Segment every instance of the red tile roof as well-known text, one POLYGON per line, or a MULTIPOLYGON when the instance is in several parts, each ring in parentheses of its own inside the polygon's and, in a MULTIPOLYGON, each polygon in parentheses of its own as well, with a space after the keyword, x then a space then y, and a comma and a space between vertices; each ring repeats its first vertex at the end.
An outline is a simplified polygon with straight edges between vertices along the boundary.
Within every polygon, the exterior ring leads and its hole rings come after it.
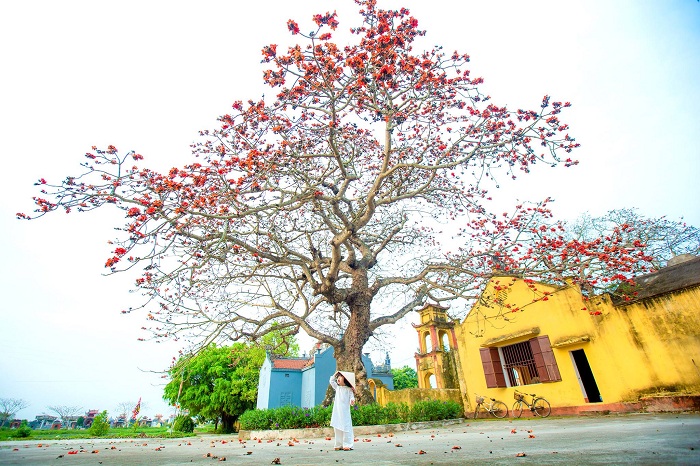
POLYGON ((274 369, 285 369, 300 370, 309 365, 314 361, 310 358, 308 359, 298 358, 293 359, 275 359, 272 361, 274 369))

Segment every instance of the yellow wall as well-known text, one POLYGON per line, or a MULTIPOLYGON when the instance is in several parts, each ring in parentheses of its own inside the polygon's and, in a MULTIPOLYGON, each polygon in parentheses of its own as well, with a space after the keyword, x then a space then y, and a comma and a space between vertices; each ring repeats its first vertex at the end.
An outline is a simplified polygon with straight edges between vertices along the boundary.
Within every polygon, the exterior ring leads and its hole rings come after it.
POLYGON ((449 401, 455 401, 461 405, 462 403, 459 389, 426 389, 418 388, 395 390, 389 390, 384 387, 378 387, 376 400, 380 405, 384 406, 388 403, 405 403, 411 406, 418 401, 430 400, 449 401))
POLYGON ((541 395, 549 400, 553 408, 588 405, 578 382, 570 352, 583 348, 590 365, 604 404, 637 401, 640 396, 663 392, 700 394, 700 289, 696 288, 621 307, 614 306, 606 295, 584 302, 576 286, 556 287, 505 277, 496 277, 490 282, 480 301, 456 329, 459 344, 458 349, 466 386, 461 388, 466 392, 469 409, 473 409, 474 392, 493 397, 512 405, 514 388, 487 388, 479 349, 488 346, 503 346, 526 341, 535 336, 548 336, 562 378, 561 382, 531 384, 518 387, 520 391, 541 395))
POLYGON ((634 344, 643 350, 645 359, 644 363, 649 373, 649 381, 653 386, 662 388, 669 392, 700 393, 700 287, 691 289, 661 297, 653 298, 625 306, 622 318, 626 318, 630 332, 634 337, 634 344))

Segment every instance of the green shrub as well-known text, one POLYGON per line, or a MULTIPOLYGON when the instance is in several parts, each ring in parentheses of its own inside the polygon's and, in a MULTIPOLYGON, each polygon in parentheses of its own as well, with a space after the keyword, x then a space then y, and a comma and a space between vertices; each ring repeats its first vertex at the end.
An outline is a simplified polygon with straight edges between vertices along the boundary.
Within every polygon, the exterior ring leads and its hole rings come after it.
POLYGON ((267 409, 261 410, 257 409, 245 411, 239 418, 241 429, 246 430, 256 430, 279 429, 302 428, 325 427, 329 426, 332 412, 332 407, 326 407, 318 406, 311 408, 301 408, 289 405, 273 409, 267 409))
POLYGON ((411 408, 410 417, 411 421, 416 422, 427 421, 434 420, 430 417, 432 416, 432 411, 433 405, 428 401, 417 401, 411 408))
POLYGON ((26 438, 31 436, 32 430, 28 425, 26 421, 22 421, 20 427, 18 428, 16 433, 18 438, 26 438))
POLYGON ((461 407, 458 403, 451 401, 426 400, 417 402, 411 407, 410 414, 410 422, 432 421, 446 419, 453 419, 462 416, 461 411, 461 407))
POLYGON ((443 415, 442 419, 452 419, 463 418, 464 414, 463 406, 459 403, 452 401, 443 402, 443 415))
POLYGON ((332 406, 324 407, 320 405, 312 408, 312 417, 314 421, 313 427, 326 427, 330 426, 330 421, 332 414, 332 406))
POLYGON ((93 421, 88 431, 91 436, 98 437, 106 435, 110 428, 108 416, 106 410, 100 413, 94 417, 93 421))
MULTIPOLYGON (((429 400, 417 402, 413 407, 405 403, 390 403, 383 407, 377 404, 354 406, 350 410, 354 426, 367 425, 394 424, 398 423, 450 419, 462 417, 462 408, 458 403, 451 401, 440 401, 429 400)), ((288 405, 279 408, 260 410, 249 410, 243 413, 239 419, 242 430, 288 429, 294 428, 325 427, 329 426, 332 413, 332 407, 317 406, 312 408, 302 408, 288 405)))
POLYGON ((410 419, 410 412, 411 410, 409 405, 405 403, 397 403, 391 402, 384 406, 385 415, 387 420, 386 423, 389 424, 395 424, 408 422, 410 419))
POLYGON ((298 428, 301 423, 299 417, 299 411, 303 409, 295 406, 288 405, 272 410, 271 423, 271 429, 283 429, 298 428))
POLYGON ((368 405, 356 406, 351 407, 351 416, 353 421, 353 425, 378 425, 387 423, 386 412, 378 403, 368 405))
POLYGON ((244 430, 266 430, 270 429, 271 421, 271 409, 252 409, 244 412, 239 418, 240 428, 244 430))
POLYGON ((176 417, 173 424, 173 430, 181 432, 189 433, 193 432, 195 427, 195 423, 193 419, 189 416, 183 415, 179 415, 181 416, 176 417))
POLYGON ((306 428, 315 427, 314 424, 315 422, 313 416, 313 410, 310 408, 302 408, 301 411, 297 411, 296 414, 298 417, 298 425, 302 428, 306 428))

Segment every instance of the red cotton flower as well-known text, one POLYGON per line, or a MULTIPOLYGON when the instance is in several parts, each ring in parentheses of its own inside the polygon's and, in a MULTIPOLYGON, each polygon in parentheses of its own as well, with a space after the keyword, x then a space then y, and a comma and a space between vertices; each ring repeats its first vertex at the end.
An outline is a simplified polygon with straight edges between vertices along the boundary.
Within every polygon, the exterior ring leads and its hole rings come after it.
POLYGON ((264 61, 266 62, 270 61, 270 59, 275 57, 276 55, 276 49, 277 45, 276 44, 272 44, 268 46, 266 46, 262 49, 262 53, 264 57, 264 61))
MULTIPOLYGON (((332 14, 328 12, 324 15, 317 14, 313 16, 313 21, 319 26, 325 24, 329 26, 333 30, 335 30, 339 23, 336 19, 337 14, 335 12, 332 14)), ((289 22, 288 25, 289 28, 289 22)))
POLYGON ((288 28, 292 33, 294 35, 298 34, 300 32, 298 24, 294 21, 290 19, 289 21, 288 19, 287 26, 288 28))
POLYGON ((110 258, 106 261, 105 266, 106 267, 112 267, 120 260, 117 256, 110 258))

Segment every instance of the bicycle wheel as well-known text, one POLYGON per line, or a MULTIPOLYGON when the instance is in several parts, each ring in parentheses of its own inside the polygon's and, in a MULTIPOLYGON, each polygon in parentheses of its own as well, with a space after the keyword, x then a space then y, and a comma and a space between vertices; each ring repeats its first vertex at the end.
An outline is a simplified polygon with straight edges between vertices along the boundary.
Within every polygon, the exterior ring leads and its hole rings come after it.
POLYGON ((475 409, 473 418, 476 419, 478 418, 478 415, 481 404, 477 404, 475 409))
POLYGON ((507 416, 508 412, 508 409, 506 404, 502 402, 498 401, 495 401, 492 406, 491 414, 495 417, 501 419, 507 416))
POLYGON ((550 403, 546 399, 542 398, 536 398, 533 403, 533 411, 535 414, 544 418, 548 417, 550 415, 551 411, 550 403))
POLYGON ((523 410, 523 402, 521 401, 516 401, 513 405, 512 409, 512 413, 514 418, 520 418, 523 410))

